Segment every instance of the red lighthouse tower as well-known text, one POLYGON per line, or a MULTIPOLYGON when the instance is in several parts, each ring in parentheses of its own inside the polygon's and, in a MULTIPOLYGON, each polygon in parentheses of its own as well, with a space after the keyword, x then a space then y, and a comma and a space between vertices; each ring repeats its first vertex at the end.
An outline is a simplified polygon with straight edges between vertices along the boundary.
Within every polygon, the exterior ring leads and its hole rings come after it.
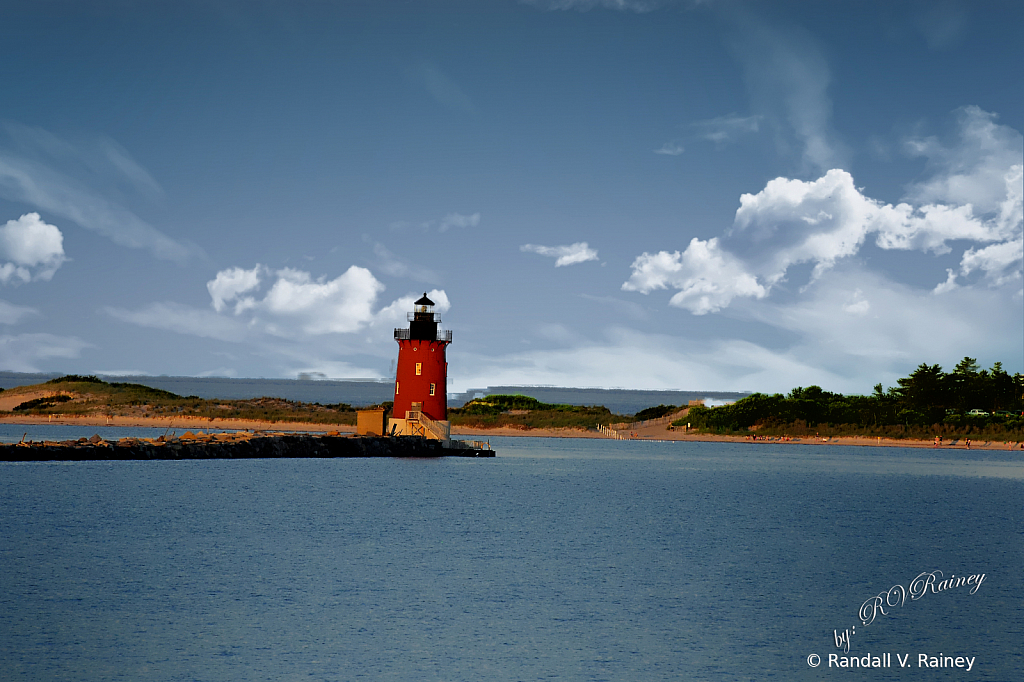
POLYGON ((394 433, 410 434, 424 431, 417 426, 425 425, 427 437, 447 439, 447 373, 446 348, 452 339, 452 331, 437 329, 440 321, 433 311, 434 303, 425 295, 414 303, 414 311, 409 314, 409 329, 395 329, 394 336, 399 345, 392 423, 390 429, 394 433))

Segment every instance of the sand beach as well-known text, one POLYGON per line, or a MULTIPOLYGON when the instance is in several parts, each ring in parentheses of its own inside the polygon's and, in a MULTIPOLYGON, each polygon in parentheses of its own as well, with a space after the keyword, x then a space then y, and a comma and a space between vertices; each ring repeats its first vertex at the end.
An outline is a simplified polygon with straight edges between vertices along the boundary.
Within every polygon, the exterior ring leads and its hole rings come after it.
MULTIPOLYGON (((814 445, 936 448, 933 440, 925 440, 861 437, 819 437, 809 436, 795 437, 785 440, 773 437, 700 434, 668 429, 663 423, 619 432, 618 436, 605 432, 574 428, 476 428, 453 426, 450 431, 454 437, 463 436, 484 439, 497 436, 514 437, 620 439, 629 440, 717 442, 748 443, 754 445, 814 445)), ((86 416, 59 416, 1 415, 0 424, 52 424, 88 426, 162 428, 174 431, 224 430, 322 433, 355 433, 355 426, 296 422, 280 422, 234 419, 217 419, 183 416, 169 417, 117 416, 90 415, 86 416)), ((1022 450, 1020 442, 971 440, 969 446, 965 440, 946 440, 939 447, 944 449, 977 450, 1022 450)))

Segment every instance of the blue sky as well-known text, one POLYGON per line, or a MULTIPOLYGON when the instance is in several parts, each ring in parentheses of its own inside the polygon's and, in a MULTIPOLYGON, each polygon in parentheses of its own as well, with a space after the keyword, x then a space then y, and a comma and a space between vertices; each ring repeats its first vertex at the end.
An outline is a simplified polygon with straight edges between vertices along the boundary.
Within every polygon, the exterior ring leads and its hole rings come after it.
POLYGON ((4 2, 0 39, 0 370, 252 377, 385 377, 397 352, 392 333, 421 292, 429 291, 453 336, 449 389, 518 384, 665 389, 782 391, 810 383, 841 392, 868 392, 879 380, 889 386, 923 362, 951 367, 964 355, 1024 372, 1024 318, 1022 217, 1024 6, 1013 2, 674 2, 669 0, 397 1, 4 2))

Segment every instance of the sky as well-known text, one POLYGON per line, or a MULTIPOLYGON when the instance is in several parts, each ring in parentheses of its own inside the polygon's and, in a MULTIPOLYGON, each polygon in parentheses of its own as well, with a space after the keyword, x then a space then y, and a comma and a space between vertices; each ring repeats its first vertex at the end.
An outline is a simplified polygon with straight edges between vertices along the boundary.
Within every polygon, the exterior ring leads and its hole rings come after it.
POLYGON ((1022 219, 1024 4, 1017 2, 747 2, 648 0, 313 1, 3 0, 0 11, 0 369, 14 371, 244 377, 386 378, 398 353, 393 336, 417 297, 427 292, 454 339, 448 350, 450 391, 502 385, 781 392, 808 384, 843 393, 868 393, 928 363, 950 370, 964 355, 1024 372, 1024 303, 1022 219))

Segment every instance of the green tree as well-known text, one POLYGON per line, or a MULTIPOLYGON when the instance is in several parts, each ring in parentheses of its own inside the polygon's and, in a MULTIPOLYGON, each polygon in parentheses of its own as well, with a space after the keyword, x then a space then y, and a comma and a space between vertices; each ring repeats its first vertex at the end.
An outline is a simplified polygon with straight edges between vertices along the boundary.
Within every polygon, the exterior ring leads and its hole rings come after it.
POLYGON ((989 374, 990 380, 990 399, 989 410, 1014 410, 1019 404, 1020 391, 1016 388, 1014 379, 1003 368, 1001 362, 995 362, 989 374))
POLYGON ((948 378, 950 393, 951 406, 955 407, 962 411, 970 410, 976 407, 983 392, 983 384, 988 375, 981 376, 976 358, 965 357, 957 365, 948 378))

